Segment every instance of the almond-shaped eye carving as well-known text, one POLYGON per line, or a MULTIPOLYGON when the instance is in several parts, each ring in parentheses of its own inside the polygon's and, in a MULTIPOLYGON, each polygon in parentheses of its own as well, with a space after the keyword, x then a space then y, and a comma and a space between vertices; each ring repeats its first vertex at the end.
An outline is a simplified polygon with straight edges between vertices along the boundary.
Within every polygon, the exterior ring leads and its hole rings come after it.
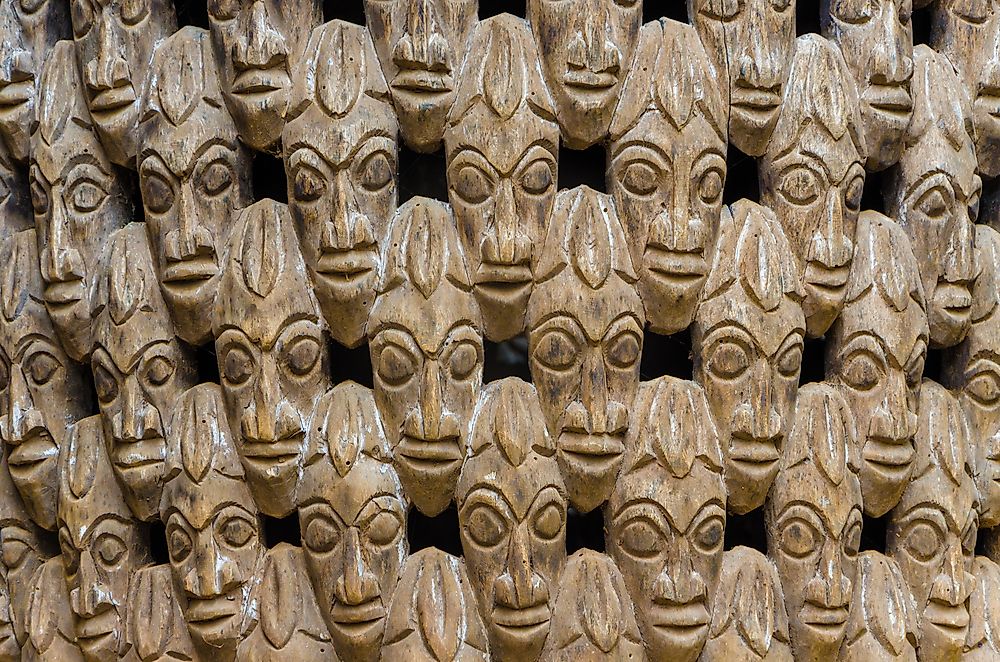
POLYGON ((533 358, 547 368, 558 371, 565 371, 576 364, 580 348, 575 339, 569 334, 561 330, 555 329, 546 332, 538 342, 533 353, 533 358))
POLYGON ((121 20, 127 25, 134 26, 144 19, 149 14, 149 0, 122 0, 121 7, 121 20))
POLYGON ((153 356, 144 366, 142 375, 144 383, 148 386, 161 386, 166 383, 175 372, 175 365, 171 360, 163 356, 153 356))
POLYGON ((475 506, 469 514, 465 529, 472 540, 481 547, 490 548, 497 546, 507 537, 509 528, 506 519, 494 508, 485 504, 480 504, 475 506))
POLYGON ((334 549, 341 537, 341 531, 333 520, 321 515, 315 515, 307 522, 304 529, 303 542, 307 548, 316 553, 327 553, 334 549))
POLYGON ((469 204, 479 204, 492 197, 494 186, 492 179, 478 167, 471 165, 465 165, 459 169, 452 184, 452 188, 463 201, 469 204))
POLYGON ((854 24, 867 22, 872 18, 874 11, 872 0, 832 0, 830 8, 831 15, 841 21, 854 24))
POLYGON ((713 515, 699 523, 692 536, 692 541, 696 547, 704 554, 711 554, 720 550, 724 540, 725 520, 721 515, 713 515))
POLYGON ((403 524, 397 515, 389 511, 381 511, 368 522, 365 528, 365 535, 373 544, 383 547, 395 543, 399 536, 403 524))
POLYGON ((995 371, 989 370, 983 370, 969 379, 964 388, 965 393, 980 405, 990 407, 996 405, 1000 398, 1000 376, 995 371))
POLYGON ((703 173, 698 183, 698 195, 702 203, 707 204, 714 204, 719 201, 723 193, 725 174, 720 168, 713 167, 703 173))
POLYGON ((189 556, 193 548, 193 542, 190 536, 184 529, 179 526, 174 526, 169 529, 167 534, 168 548, 171 559, 175 562, 182 562, 189 556))
POLYGON ((240 0, 208 0, 208 12, 211 17, 218 21, 224 21, 233 19, 238 15, 240 4, 240 0))
POLYGON ((164 214, 173 207, 175 200, 173 185, 164 177, 156 173, 146 171, 142 177, 142 196, 146 209, 156 214, 164 214))
POLYGON ((618 179, 622 186, 632 194, 645 197, 651 195, 658 190, 660 183, 664 179, 662 169, 652 162, 645 160, 633 160, 626 164, 619 174, 618 179))
POLYGON ((840 375, 845 384, 856 390, 863 391, 870 390, 880 383, 885 374, 885 367, 883 362, 869 351, 865 350, 857 350, 848 356, 841 369, 840 375))
POLYGON ((729 21, 739 14, 742 8, 740 0, 703 0, 700 9, 700 13, 710 18, 718 20, 729 21))
POLYGON ((216 526, 217 535, 223 543, 232 548, 241 548, 249 544, 256 534, 255 526, 250 521, 243 517, 237 516, 230 516, 216 526))
POLYGON ((74 35, 78 38, 85 36, 93 26, 94 19, 94 15, 90 0, 72 0, 71 5, 71 19, 74 30, 74 35))
POLYGON ((77 213, 84 214, 92 212, 99 208, 107 198, 108 194, 100 184, 93 180, 85 178, 76 181, 68 192, 67 198, 68 206, 77 213))
POLYGON ((844 544, 843 548, 844 552, 848 557, 852 558, 856 557, 860 549, 862 529, 862 523, 859 521, 855 521, 851 525, 844 538, 844 544))
POLYGON ((43 385, 49 382, 54 374, 61 366, 61 362, 55 357, 47 352, 42 351, 32 354, 25 363, 25 371, 35 385, 43 385))
POLYGON ((315 169, 310 166, 303 165, 296 170, 294 177, 294 196, 297 201, 302 202, 309 202, 317 200, 324 195, 327 185, 325 177, 315 169))
POLYGON ((68 530, 64 527, 60 527, 58 536, 60 548, 63 556, 63 561, 67 575, 73 576, 77 573, 79 566, 79 554, 74 545, 68 530))
POLYGON ((9 570, 15 569, 19 567, 30 550, 30 546, 22 540, 5 538, 0 546, 0 553, 4 566, 9 570))
POLYGON ((626 369, 632 367, 639 360, 641 351, 641 338, 632 331, 622 331, 605 344, 605 355, 607 360, 611 365, 620 369, 626 369))
POLYGON ((448 358, 448 366, 452 379, 459 381, 467 379, 474 371, 479 361, 479 353, 478 349, 474 343, 468 341, 464 341, 457 344, 452 350, 448 358))
POLYGON ((918 200, 914 208, 916 212, 920 213, 928 219, 934 221, 942 222, 949 218, 952 205, 952 193, 942 186, 937 186, 923 193, 918 200))
POLYGON ((801 366, 802 359, 803 347, 801 343, 797 343, 784 350, 778 358, 777 367, 780 374, 786 377, 795 377, 798 373, 801 366))
POLYGON ((119 396, 119 389, 117 381, 111 373, 103 365, 95 364, 93 370, 95 388, 98 398, 101 403, 107 404, 114 401, 119 396))
POLYGON ((804 519, 794 516, 780 525, 779 540, 779 547, 786 554, 794 558, 804 558, 814 553, 822 545, 822 535, 813 524, 804 519))
POLYGON ((738 378, 750 367, 751 357, 748 351, 742 344, 732 341, 722 341, 715 345, 707 359, 706 366, 708 371, 716 378, 727 380, 738 378))
POLYGON ((902 536, 903 548, 911 557, 921 563, 930 563, 944 547, 945 542, 943 534, 935 524, 928 520, 919 519, 910 523, 905 529, 902 536))
POLYGON ((864 185, 864 175, 856 175, 849 183, 845 191, 844 201, 845 207, 855 213, 860 211, 864 185))
POLYGON ((359 171, 359 181, 366 190, 373 192, 380 191, 391 183, 395 171, 391 161, 391 156, 385 151, 377 151, 370 155, 361 163, 359 171))
POLYGON ((308 374, 319 362, 321 348, 317 339, 311 336, 301 336, 294 339, 285 350, 285 359, 288 367, 292 373, 301 376, 308 374))
POLYGON ((552 167, 549 162, 543 159, 540 159, 535 161, 525 169, 521 175, 520 182, 521 188, 530 194, 535 195, 541 195, 549 191, 552 187, 554 178, 553 176, 552 167))
POLYGON ((395 344, 388 344, 379 354, 377 373, 382 381, 393 386, 399 386, 408 382, 416 372, 417 363, 415 357, 407 350, 395 344))
POLYGON ((94 556, 107 568, 114 568, 127 551, 127 547, 124 541, 117 536, 109 533, 103 533, 95 542, 93 549, 94 556))
POLYGON ((220 158, 213 161, 203 171, 200 178, 200 187, 206 194, 212 197, 219 196, 231 187, 233 180, 233 172, 228 162, 220 158))
POLYGON ((552 540, 559 534, 563 527, 563 512, 559 505, 553 502, 548 504, 539 510, 534 516, 532 526, 535 533, 543 540, 552 540))
POLYGON ((784 199, 793 205, 802 206, 809 205, 816 201, 820 194, 821 186, 818 176, 811 170, 804 166, 793 166, 780 173, 777 189, 784 199))
POLYGON ((254 373, 255 362, 251 354, 245 349, 239 346, 232 346, 226 350, 225 356, 223 362, 223 375, 226 381, 233 385, 239 385, 245 383, 254 373))
POLYGON ((657 557, 664 548, 665 543, 664 536, 658 525, 648 518, 640 516, 631 519, 622 526, 618 540, 618 543, 622 550, 631 556, 642 559, 657 557))

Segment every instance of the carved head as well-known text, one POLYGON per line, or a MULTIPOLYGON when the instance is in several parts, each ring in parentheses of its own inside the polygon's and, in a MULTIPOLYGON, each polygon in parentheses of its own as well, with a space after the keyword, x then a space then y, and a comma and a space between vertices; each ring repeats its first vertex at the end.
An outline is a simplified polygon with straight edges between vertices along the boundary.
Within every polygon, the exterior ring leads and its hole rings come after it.
POLYGON ((805 290, 804 309, 808 336, 817 337, 825 333, 842 308, 854 252, 855 231, 864 185, 865 139, 854 82, 837 48, 825 39, 813 33, 799 37, 775 132, 760 163, 761 201, 775 211, 789 241, 805 290))
POLYGON ((363 0, 368 28, 388 83, 403 139, 410 148, 420 152, 432 152, 440 145, 448 114, 456 97, 457 81, 468 51, 469 37, 477 20, 478 0, 363 0))
POLYGON ((445 204, 419 196, 405 203, 393 218, 383 255, 378 297, 368 323, 369 348, 374 374, 374 394, 394 455, 393 460, 410 499, 424 514, 437 515, 450 503, 465 452, 467 433, 482 381, 483 357, 482 318, 471 287, 463 251, 450 209, 445 204))
POLYGON ((564 140, 571 149, 583 149, 606 139, 623 81, 632 64, 638 42, 642 17, 642 0, 528 0, 527 13, 541 57, 543 74, 556 104, 556 117, 560 124, 564 140))
POLYGON ((414 662, 485 662, 490 659, 486 633, 463 560, 432 547, 423 549, 408 557, 400 573, 400 580, 389 608, 382 659, 407 660, 414 662))
POLYGON ((251 594, 259 580, 265 551, 258 511, 244 478, 243 468, 234 446, 220 387, 214 384, 201 384, 186 391, 175 403, 168 441, 168 465, 159 514, 166 527, 167 547, 178 600, 194 644, 211 656, 232 655, 258 612, 258 604, 251 594))
POLYGON ((131 223, 114 234, 109 240, 108 271, 101 276, 101 308, 94 325, 95 347, 91 360, 95 386, 104 423, 110 461, 124 489, 124 497, 137 518, 146 521, 157 518, 166 454, 165 439, 171 406, 181 394, 198 381, 194 352, 174 335, 174 328, 161 295, 144 223, 131 223))
POLYGON ((30 594, 28 600, 28 637, 22 648, 22 660, 26 662, 86 662, 76 642, 75 617, 69 605, 70 599, 66 580, 64 562, 60 555, 43 563, 30 581, 30 594))
POLYGON ((638 288, 645 306, 646 317, 653 332, 671 334, 689 326, 707 276, 709 256, 719 224, 726 173, 727 129, 727 107, 715 83, 711 64, 693 27, 665 19, 644 25, 634 65, 628 73, 610 131, 611 142, 608 149, 607 184, 625 228, 632 259, 639 274, 638 288))
POLYGON ((214 315, 215 348, 228 414, 236 435, 237 448, 244 463, 247 481, 263 513, 283 518, 294 510, 307 420, 319 395, 330 387, 328 348, 324 325, 296 240, 287 206, 265 198, 244 210, 234 233, 214 315))
POLYGON ((975 578, 972 573, 978 525, 977 496, 968 454, 968 431, 961 405, 947 390, 931 381, 925 381, 921 389, 919 407, 920 417, 916 439, 917 452, 913 475, 898 504, 889 515, 886 546, 888 556, 896 560, 915 601, 922 625, 917 653, 920 660, 956 659, 963 649, 969 629, 969 598, 975 587, 975 578))
POLYGON ((488 635, 492 654, 499 659, 538 660, 550 629, 554 604, 566 558, 566 491, 554 455, 555 449, 540 421, 543 415, 533 386, 518 379, 508 378, 489 384, 479 403, 470 441, 470 449, 456 491, 461 539, 465 559, 488 635))
POLYGON ((92 320, 96 306, 94 291, 100 275, 104 243, 109 233, 129 222, 132 211, 124 183, 109 160, 92 125, 76 63, 73 42, 64 41, 55 45, 45 65, 39 87, 37 121, 32 124, 30 181, 46 306, 66 351, 74 360, 82 361, 89 357, 93 345, 92 320))
POLYGON ((961 341, 971 325, 971 289, 978 270, 975 259, 973 224, 977 215, 982 183, 976 171, 972 118, 968 98, 953 67, 944 56, 936 53, 924 44, 915 48, 915 72, 913 81, 914 113, 900 161, 889 171, 884 193, 887 212, 905 230, 918 263, 927 303, 931 342, 935 347, 950 347, 961 341))
POLYGON ((178 29, 174 6, 169 0, 70 0, 74 41, 87 101, 96 130, 111 160, 133 170, 136 166, 137 133, 142 93, 148 81, 153 53, 159 43, 178 29))
POLYGON ((149 563, 150 557, 144 529, 132 514, 124 499, 107 456, 101 418, 96 416, 80 420, 72 429, 67 445, 61 456, 58 517, 59 537, 70 596, 70 606, 75 616, 77 642, 88 662, 114 662, 127 649, 125 627, 127 600, 131 578, 137 569, 149 563))
POLYGON ((299 68, 287 124, 283 133, 284 164, 287 176, 289 207, 297 228, 301 250, 325 319, 335 340, 352 348, 364 341, 369 312, 375 300, 379 266, 379 254, 387 233, 387 226, 397 203, 397 122, 378 61, 367 34, 363 27, 335 20, 314 30, 299 68))
POLYGON ((798 395, 794 426, 783 450, 782 466, 771 490, 766 509, 768 547, 782 581, 793 650, 800 659, 835 659, 841 646, 851 606, 862 530, 862 495, 853 456, 855 449, 855 421, 845 399, 834 386, 819 382, 802 387, 798 395))
POLYGON ((729 510, 741 515, 761 505, 779 468, 778 462, 791 419, 801 366, 805 321, 801 306, 802 288, 793 262, 787 259, 792 250, 773 211, 746 199, 733 204, 731 216, 724 213, 714 260, 692 329, 695 379, 704 387, 717 429, 725 463, 729 510))
POLYGON ((243 141, 253 149, 267 151, 274 149, 280 138, 291 95, 292 76, 311 31, 322 22, 322 2, 318 0, 208 0, 208 14, 212 40, 218 65, 221 90, 243 141))
POLYGON ((972 572, 975 577, 975 588, 970 598, 970 618, 969 633, 965 644, 966 651, 962 657, 963 662, 988 662, 1000 656, 1000 591, 1000 566, 986 556, 975 556, 972 572))
POLYGON ((238 211, 251 202, 250 155, 238 140, 237 130, 219 92, 218 72, 210 51, 208 32, 188 25, 164 40, 154 55, 149 88, 143 99, 139 133, 138 168, 145 215, 163 296, 176 325, 177 335, 194 346, 211 341, 211 315, 205 314, 217 297, 221 271, 226 259, 225 248, 238 211))
POLYGON ((848 283, 843 311, 828 335, 826 346, 826 374, 831 383, 841 387, 857 423, 857 453, 865 514, 879 518, 896 505, 911 475, 914 459, 913 437, 917 427, 917 403, 928 341, 923 292, 916 263, 902 229, 889 219, 874 211, 864 211, 859 216, 854 264, 848 283))
POLYGON ((405 527, 407 504, 399 478, 390 463, 389 450, 371 391, 353 382, 344 382, 325 394, 317 404, 307 435, 308 455, 298 496, 298 516, 306 565, 321 612, 340 658, 373 662, 379 659, 389 603, 409 550, 405 527))
POLYGON ((854 583, 851 614, 847 624, 846 637, 838 659, 848 662, 888 662, 893 661, 916 662, 916 647, 919 628, 918 615, 909 589, 895 560, 874 551, 864 551, 857 556, 857 574, 854 583))
POLYGON ((745 153, 754 156, 763 154, 775 128, 783 98, 783 86, 788 78, 795 40, 795 0, 687 0, 688 13, 704 44, 719 77, 728 83, 728 98, 730 106, 729 133, 731 143, 745 153))
POLYGON ((7 578, 5 574, 0 582, 0 662, 19 662, 21 658, 21 647, 14 629, 10 593, 7 578))
POLYGON ((558 193, 555 209, 535 271, 536 284, 528 305, 529 364, 550 435, 556 444, 558 460, 572 505, 586 513, 608 499, 621 464, 629 410, 638 388, 644 314, 626 238, 610 197, 583 186, 558 193))
POLYGON ((696 383, 665 377, 643 384, 633 406, 633 416, 627 439, 624 467, 605 510, 607 547, 621 570, 636 607, 636 613, 649 659, 696 660, 707 638, 714 594, 722 561, 726 510, 726 497, 721 450, 703 390, 696 383))
POLYGON ((532 286, 532 269, 538 258, 536 246, 540 244, 547 228, 556 193, 559 128, 555 120, 554 106, 541 74, 539 56, 526 21, 505 13, 480 22, 473 33, 471 49, 477 56, 467 60, 445 133, 445 152, 448 165, 449 196, 468 261, 475 296, 483 312, 487 338, 498 342, 524 332, 525 313, 532 286))
POLYGON ((32 519, 44 529, 54 530, 56 526, 58 456, 69 427, 91 409, 83 369, 66 355, 61 346, 42 300, 42 284, 38 269, 38 255, 34 229, 17 233, 13 238, 12 255, 0 274, 0 344, 3 348, 3 359, 10 362, 6 409, 0 417, 0 435, 5 445, 11 476, 32 519))
MULTIPOLYGON (((143 567, 137 570, 130 584, 130 593, 127 611, 129 621, 128 642, 132 647, 136 662, 184 662, 195 659, 196 653, 176 597, 169 564, 143 567)), ((126 657, 128 661, 134 658, 126 657)))

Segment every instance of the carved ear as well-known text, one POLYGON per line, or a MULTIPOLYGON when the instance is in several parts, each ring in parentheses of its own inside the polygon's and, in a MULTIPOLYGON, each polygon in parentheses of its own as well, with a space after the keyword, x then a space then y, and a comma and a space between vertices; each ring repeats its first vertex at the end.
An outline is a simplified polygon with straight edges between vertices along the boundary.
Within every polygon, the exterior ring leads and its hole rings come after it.
POLYGON ((292 547, 272 549, 267 555, 264 564, 264 571, 259 590, 263 602, 260 615, 260 625, 266 638, 276 650, 283 650, 293 635, 300 619, 302 610, 301 598, 298 593, 300 587, 292 555, 294 551, 292 547))

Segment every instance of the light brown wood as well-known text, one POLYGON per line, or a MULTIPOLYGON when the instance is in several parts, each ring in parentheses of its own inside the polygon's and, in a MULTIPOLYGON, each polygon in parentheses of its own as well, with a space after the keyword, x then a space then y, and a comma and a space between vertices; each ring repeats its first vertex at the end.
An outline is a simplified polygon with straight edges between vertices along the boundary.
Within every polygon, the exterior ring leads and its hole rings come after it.
POLYGON ((919 618, 913 598, 896 561, 878 552, 866 551, 859 553, 857 561, 857 576, 854 582, 851 615, 848 621, 844 645, 838 658, 844 662, 874 662, 891 661, 916 662, 916 647, 919 634, 919 618))
POLYGON ((75 643, 74 617, 69 605, 69 595, 65 579, 64 561, 60 555, 49 559, 39 567, 31 579, 27 610, 28 638, 22 648, 22 662, 84 662, 85 658, 75 643))
POLYGON ((176 589, 172 579, 169 564, 143 567, 137 571, 131 582, 127 613, 128 623, 127 631, 129 650, 122 662, 169 662, 175 660, 198 661, 197 655, 175 596, 176 589))
POLYGON ((1000 631, 1000 592, 1000 566, 984 556, 976 556, 973 562, 972 572, 975 577, 975 588, 970 598, 969 606, 970 618, 969 632, 962 658, 963 662, 984 662, 997 659, 1000 654, 1000 631))
POLYGON ((9 259, 13 244, 13 237, 16 232, 33 227, 34 217, 30 194, 30 186, 26 171, 13 160, 10 152, 0 137, 0 259, 4 264, 9 259))
POLYGON ((5 576, 0 583, 0 662, 19 662, 21 658, 21 647, 16 634, 13 620, 9 586, 5 576))

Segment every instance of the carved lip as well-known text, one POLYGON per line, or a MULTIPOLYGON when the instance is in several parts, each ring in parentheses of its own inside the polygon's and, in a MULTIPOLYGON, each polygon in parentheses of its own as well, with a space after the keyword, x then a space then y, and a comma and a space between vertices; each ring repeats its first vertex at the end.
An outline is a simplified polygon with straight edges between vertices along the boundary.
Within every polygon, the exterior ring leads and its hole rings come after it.
POLYGON ((909 91, 904 83, 887 85, 871 83, 862 96, 863 101, 872 108, 882 113, 901 118, 908 116, 912 110, 912 99, 909 91))
POLYGON ((189 281, 200 281, 210 279, 218 273, 218 268, 213 257, 197 257, 190 259, 172 262, 164 269, 163 280, 166 284, 183 283, 189 281))
POLYGON ((410 436, 404 435, 395 450, 396 458, 409 467, 423 471, 434 470, 448 470, 453 465, 462 461, 462 454, 458 436, 452 436, 439 439, 422 439, 410 436))
POLYGON ((575 455, 595 457, 620 456, 624 451, 624 445, 623 441, 624 431, 617 433, 595 433, 591 434, 564 430, 559 437, 559 450, 575 455))
POLYGON ((118 619, 113 609, 109 608, 94 616, 87 618, 77 615, 76 624, 76 636, 81 646, 92 648, 100 647, 106 637, 115 633, 118 625, 118 619))
POLYGON ((391 86, 394 90, 398 90, 421 94, 441 94, 450 92, 453 88, 453 79, 448 71, 432 71, 425 69, 401 69, 392 80, 391 86))
POLYGON ((616 85, 619 79, 617 73, 605 72, 595 72, 584 69, 570 69, 565 74, 563 78, 564 84, 568 87, 585 90, 604 91, 616 85))
POLYGON ((524 264, 510 264, 488 263, 484 262, 480 265, 476 277, 476 283, 480 285, 485 284, 501 284, 520 285, 532 281, 532 275, 530 267, 524 264))
POLYGON ((141 468, 164 462, 166 452, 164 439, 159 437, 135 440, 115 439, 111 455, 114 464, 117 468, 125 470, 141 468))
POLYGON ((70 280, 60 281, 54 280, 47 284, 44 291, 44 295, 46 302, 57 306, 62 305, 73 304, 81 300, 85 292, 85 286, 82 278, 75 278, 70 280))
POLYGON ((4 84, 0 84, 0 111, 24 104, 32 98, 34 91, 34 79, 29 79, 24 81, 10 82, 4 84))
POLYGON ((48 431, 42 428, 36 428, 18 444, 11 444, 8 459, 11 472, 23 474, 32 471, 35 467, 49 459, 55 459, 58 455, 59 450, 48 431))
POLYGON ((203 598, 187 597, 188 606, 185 612, 186 620, 192 628, 203 631, 216 629, 222 626, 231 618, 236 615, 240 604, 236 597, 237 590, 224 595, 210 598, 203 598))
POLYGON ((910 438, 898 439, 892 439, 880 437, 869 437, 864 445, 862 456, 865 461, 876 466, 883 471, 890 474, 901 474, 908 471, 914 455, 915 451, 910 438))
POLYGON ((667 632, 673 637, 689 637, 696 638, 701 636, 703 630, 707 629, 711 617, 701 597, 693 601, 682 604, 652 604, 649 609, 649 622, 656 628, 667 632))
POLYGON ((933 625, 951 635, 956 635, 964 637, 964 633, 968 627, 970 620, 969 613, 965 603, 958 605, 951 605, 932 599, 924 610, 924 619, 933 625))
POLYGON ((819 290, 832 294, 840 294, 846 285, 850 272, 850 265, 844 265, 837 267, 829 267, 817 261, 809 261, 806 266, 804 277, 805 282, 819 290))
POLYGON ((377 265, 377 259, 374 249, 369 247, 339 251, 329 250, 322 252, 316 264, 315 271, 328 279, 333 279, 345 283, 349 283, 360 279, 374 271, 377 265))
POLYGON ((775 114, 781 102, 780 90, 762 88, 735 86, 732 91, 731 98, 731 107, 735 108, 762 121, 769 120, 771 116, 775 114))
POLYGON ((231 88, 231 94, 244 96, 257 95, 268 95, 276 91, 282 90, 288 87, 290 83, 288 74, 280 66, 268 69, 251 68, 236 75, 231 88))
POLYGON ((741 464, 756 465, 772 465, 779 459, 780 455, 777 445, 781 438, 763 439, 756 439, 734 436, 731 441, 729 454, 730 460, 741 464))
POLYGON ((136 100, 136 96, 132 86, 129 82, 124 85, 105 90, 97 91, 92 94, 89 107, 91 112, 95 114, 108 113, 133 104, 136 100))
POLYGON ((972 297, 969 287, 964 284, 942 282, 935 289, 933 299, 935 304, 951 315, 957 317, 968 317, 971 313, 972 297))
POLYGON ((338 626, 351 626, 368 625, 381 620, 387 615, 380 597, 376 597, 359 605, 349 605, 334 601, 331 611, 331 618, 338 626))
POLYGON ((551 617, 551 613, 548 604, 543 602, 539 604, 523 608, 514 608, 495 604, 492 611, 492 620, 498 627, 514 630, 529 629, 538 627, 548 623, 551 617))
POLYGON ((681 284, 690 283, 703 279, 707 273, 707 266, 701 250, 688 252, 672 250, 653 245, 647 244, 643 256, 643 266, 658 280, 666 281, 673 284, 681 284))
POLYGON ((301 453, 304 435, 301 431, 290 437, 274 441, 265 441, 244 439, 241 448, 241 453, 245 460, 254 465, 259 465, 265 468, 275 467, 296 461, 301 453))
POLYGON ((849 612, 846 606, 828 607, 806 602, 799 612, 800 619, 803 623, 824 636, 838 638, 845 627, 849 612))

